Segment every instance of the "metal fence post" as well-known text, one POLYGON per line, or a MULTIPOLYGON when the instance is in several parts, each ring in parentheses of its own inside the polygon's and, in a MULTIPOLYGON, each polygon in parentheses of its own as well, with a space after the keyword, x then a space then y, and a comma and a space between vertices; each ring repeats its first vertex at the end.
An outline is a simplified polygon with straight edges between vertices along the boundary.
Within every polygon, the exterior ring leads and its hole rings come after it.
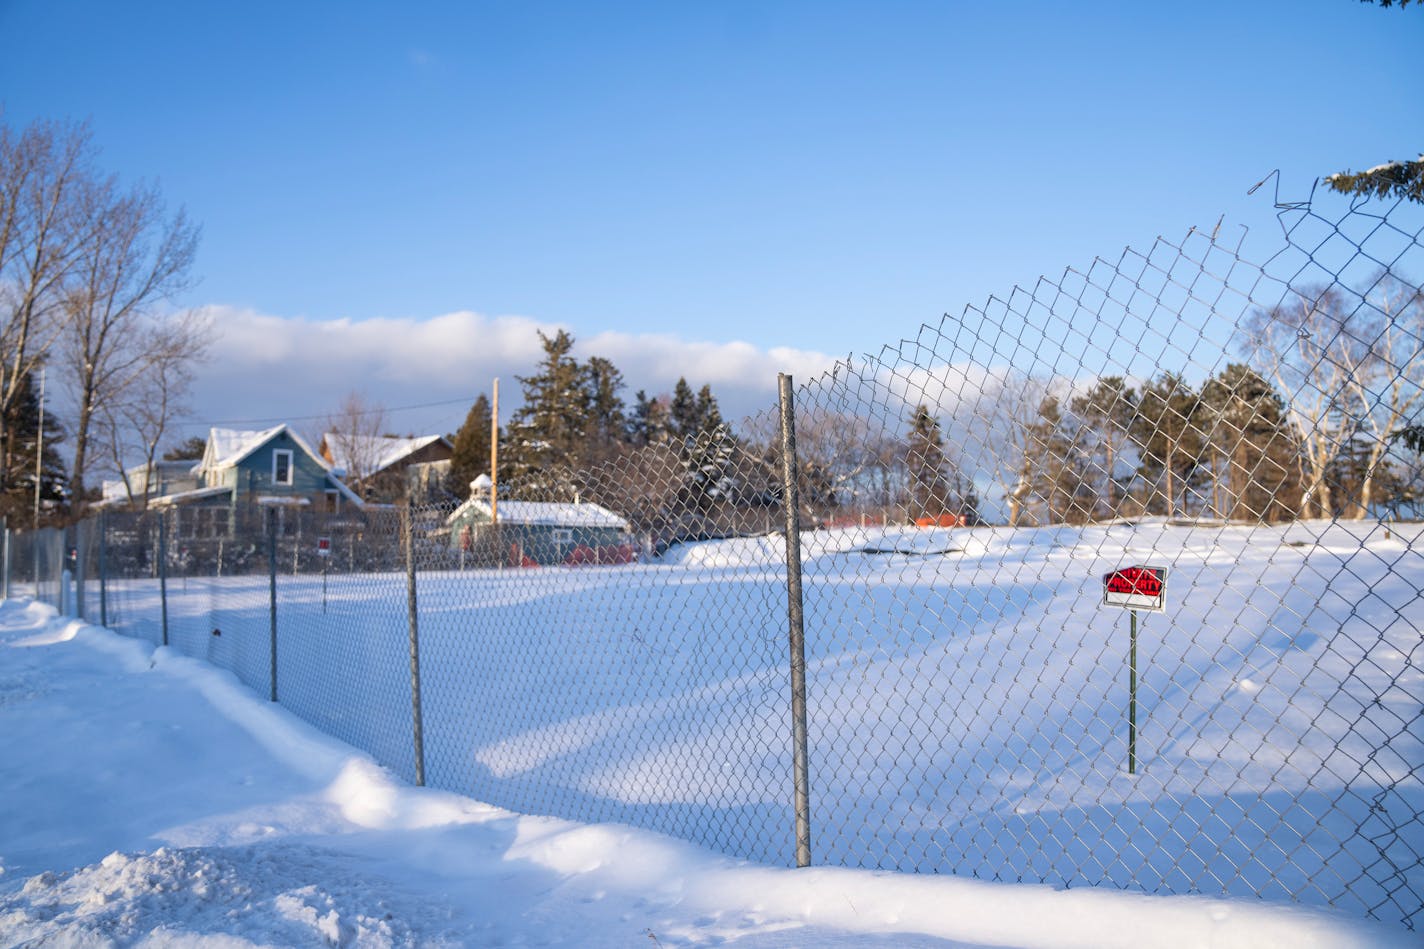
POLYGON ((409 653, 412 703, 415 780, 416 786, 425 786, 423 739, 423 725, 418 635, 417 585, 414 549, 414 504, 408 496, 404 510, 403 527, 407 582, 407 599, 409 630, 409 653))
POLYGON ((783 499, 785 511, 785 535, 792 699, 796 858, 797 867, 809 866, 811 860, 808 755, 803 602, 800 542, 799 506, 792 378, 786 374, 779 374, 783 480, 783 499))
POLYGON ((276 508, 269 506, 266 511, 266 522, 268 538, 269 591, 270 639, 269 647, 270 655, 270 702, 278 702, 277 678, 278 674, 277 599, 277 540, 276 531, 277 525, 276 508))
POLYGON ((160 511, 158 517, 158 549, 161 615, 162 645, 169 646, 169 630, 167 600, 167 511, 160 511))
POLYGON ((98 561, 100 604, 100 625, 107 628, 108 624, 107 599, 107 511, 101 511, 98 521, 99 539, 98 561))
POLYGON ((87 619, 86 586, 86 574, 85 563, 88 552, 88 527, 89 521, 85 520, 74 524, 75 553, 74 564, 74 617, 81 620, 87 619))
POLYGON ((10 596, 11 562, 11 537, 8 525, 8 518, 0 518, 0 530, 3 530, 3 580, 0 580, 3 585, 0 595, 4 599, 8 600, 10 596))

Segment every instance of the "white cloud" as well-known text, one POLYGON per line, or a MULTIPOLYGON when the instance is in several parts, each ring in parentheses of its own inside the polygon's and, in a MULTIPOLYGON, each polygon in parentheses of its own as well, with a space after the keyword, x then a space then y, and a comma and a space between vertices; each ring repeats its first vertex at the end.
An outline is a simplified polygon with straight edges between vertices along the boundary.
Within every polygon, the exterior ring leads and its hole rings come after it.
MULTIPOLYGON (((330 411, 353 389, 389 408, 454 400, 453 405, 390 413, 388 421, 394 430, 451 430, 458 426, 471 400, 501 378, 501 415, 506 418, 518 400, 519 388, 514 376, 532 374, 543 354, 538 332, 555 333, 561 326, 521 316, 495 317, 464 310, 424 319, 394 318, 316 320, 275 316, 239 307, 207 307, 218 333, 211 360, 200 372, 194 400, 199 423, 190 427, 194 433, 213 422, 257 424, 269 420, 298 420, 330 411)), ((789 372, 802 382, 829 369, 834 359, 820 352, 783 347, 761 349, 749 343, 687 340, 671 334, 600 333, 582 336, 577 327, 565 326, 576 338, 578 357, 603 356, 624 372, 628 401, 639 388, 654 394, 670 391, 680 375, 695 387, 709 383, 728 417, 733 418, 768 407, 775 399, 777 372, 789 372)))

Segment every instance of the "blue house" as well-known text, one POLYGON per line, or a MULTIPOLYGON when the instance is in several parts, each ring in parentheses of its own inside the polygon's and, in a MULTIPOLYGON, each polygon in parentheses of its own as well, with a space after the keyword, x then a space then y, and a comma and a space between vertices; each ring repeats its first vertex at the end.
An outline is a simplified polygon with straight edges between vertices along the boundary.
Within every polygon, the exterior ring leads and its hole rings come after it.
MULTIPOLYGON (((202 460, 189 466, 184 476, 166 470, 161 478, 139 471, 129 482, 149 489, 143 494, 149 508, 169 508, 180 526, 176 532, 189 537, 222 536, 231 532, 235 523, 257 507, 297 508, 332 513, 363 508, 363 502, 297 434, 284 424, 258 432, 211 428, 202 460)), ((111 497, 106 489, 106 502, 118 503, 125 499, 121 492, 111 497)))

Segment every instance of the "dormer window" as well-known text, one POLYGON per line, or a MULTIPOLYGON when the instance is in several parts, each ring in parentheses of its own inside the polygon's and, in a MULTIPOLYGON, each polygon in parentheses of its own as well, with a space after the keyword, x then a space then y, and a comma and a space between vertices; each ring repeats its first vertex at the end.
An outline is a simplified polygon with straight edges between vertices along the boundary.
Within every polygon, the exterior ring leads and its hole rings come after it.
POLYGON ((289 449, 278 449, 273 451, 272 474, 272 481, 274 485, 293 485, 293 451, 289 449))

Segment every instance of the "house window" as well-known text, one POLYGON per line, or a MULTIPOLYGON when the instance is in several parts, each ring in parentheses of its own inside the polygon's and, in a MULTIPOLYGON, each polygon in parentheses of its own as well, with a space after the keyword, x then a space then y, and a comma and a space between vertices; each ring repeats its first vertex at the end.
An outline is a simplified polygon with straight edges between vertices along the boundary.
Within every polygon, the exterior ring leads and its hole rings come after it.
POLYGON ((273 451, 273 461, 272 482, 277 485, 291 485, 293 481, 293 451, 288 449, 279 449, 273 451))
POLYGON ((325 510, 329 513, 335 513, 339 511, 339 502, 340 496, 338 491, 333 489, 327 489, 325 492, 325 510))

